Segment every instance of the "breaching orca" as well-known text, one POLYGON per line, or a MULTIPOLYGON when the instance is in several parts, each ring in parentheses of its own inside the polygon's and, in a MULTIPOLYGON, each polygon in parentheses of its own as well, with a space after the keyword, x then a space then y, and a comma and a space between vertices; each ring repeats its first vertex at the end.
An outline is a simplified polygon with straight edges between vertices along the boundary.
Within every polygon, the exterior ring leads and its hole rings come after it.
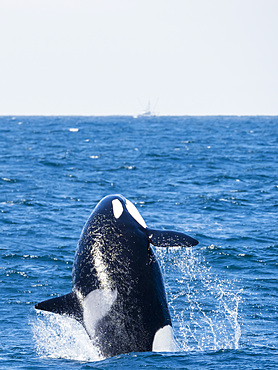
POLYGON ((72 292, 66 295, 41 302, 36 305, 36 309, 72 316, 81 323, 104 357, 110 357, 122 353, 148 351, 175 351, 174 340, 171 322, 162 275, 160 268, 150 244, 160 247, 171 246, 181 246, 190 247, 198 244, 198 241, 182 233, 165 230, 163 231, 149 229, 135 206, 121 195, 110 195, 102 199, 95 208, 84 227, 78 243, 73 266, 73 287, 72 292))

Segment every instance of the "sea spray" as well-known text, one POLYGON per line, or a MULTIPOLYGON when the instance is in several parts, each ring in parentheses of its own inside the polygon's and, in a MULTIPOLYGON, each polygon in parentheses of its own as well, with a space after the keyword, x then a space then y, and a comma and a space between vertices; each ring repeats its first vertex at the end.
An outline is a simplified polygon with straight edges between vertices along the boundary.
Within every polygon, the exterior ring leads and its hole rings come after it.
MULTIPOLYGON (((168 299, 171 312, 173 325, 178 347, 183 351, 200 351, 227 349, 238 349, 241 330, 238 320, 238 309, 241 298, 241 290, 237 290, 236 281, 220 278, 205 259, 201 251, 185 248, 155 248, 163 272, 168 299)), ((31 322, 34 341, 38 356, 45 357, 71 359, 82 361, 97 361, 103 359, 98 350, 88 336, 81 324, 71 318, 46 312, 39 312, 31 322)))
POLYGON ((98 361, 103 359, 85 331, 85 329, 76 320, 66 316, 64 316, 42 311, 37 313, 36 317, 32 319, 31 324, 35 346, 38 354, 41 357, 61 358, 82 361, 98 361))
POLYGON ((165 282, 175 335, 179 346, 182 351, 204 350, 236 349, 238 348, 241 332, 240 325, 238 321, 238 309, 241 298, 241 290, 237 289, 236 281, 221 278, 215 273, 213 268, 205 259, 201 251, 192 249, 178 248, 168 248, 166 249, 156 248, 156 253, 159 259, 165 279, 165 282))

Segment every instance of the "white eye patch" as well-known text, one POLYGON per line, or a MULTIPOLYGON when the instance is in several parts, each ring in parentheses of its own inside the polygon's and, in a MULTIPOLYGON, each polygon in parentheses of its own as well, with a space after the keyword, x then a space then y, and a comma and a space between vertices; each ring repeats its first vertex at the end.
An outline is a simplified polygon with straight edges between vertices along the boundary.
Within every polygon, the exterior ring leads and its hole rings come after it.
POLYGON ((147 227, 144 220, 143 219, 136 207, 128 200, 126 200, 126 205, 127 209, 130 214, 139 224, 145 228, 147 227))
POLYGON ((115 218, 118 219, 121 215, 123 212, 123 207, 120 201, 121 200, 115 199, 112 201, 113 213, 115 218))

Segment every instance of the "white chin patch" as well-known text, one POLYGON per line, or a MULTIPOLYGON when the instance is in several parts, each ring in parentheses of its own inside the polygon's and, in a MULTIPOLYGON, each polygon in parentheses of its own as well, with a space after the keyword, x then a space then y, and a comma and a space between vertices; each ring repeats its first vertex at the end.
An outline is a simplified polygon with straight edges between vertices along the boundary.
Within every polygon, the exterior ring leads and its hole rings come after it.
POLYGON ((123 211, 123 207, 120 201, 121 200, 115 199, 112 201, 113 213, 115 218, 117 219, 122 215, 123 211))
POLYGON ((152 351, 157 352, 174 352, 178 350, 177 345, 175 341, 172 327, 169 325, 167 325, 157 331, 155 335, 152 347, 152 351))
POLYGON ((147 227, 144 220, 135 206, 128 200, 126 200, 126 205, 127 209, 130 214, 139 224, 145 228, 147 227))

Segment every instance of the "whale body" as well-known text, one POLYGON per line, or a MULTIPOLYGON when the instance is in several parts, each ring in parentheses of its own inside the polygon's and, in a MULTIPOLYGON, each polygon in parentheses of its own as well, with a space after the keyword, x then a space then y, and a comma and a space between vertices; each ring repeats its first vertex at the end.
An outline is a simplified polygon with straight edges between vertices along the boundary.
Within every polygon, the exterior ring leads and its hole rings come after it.
POLYGON ((58 314, 71 316, 81 323, 90 337, 98 348, 102 356, 107 357, 130 352, 159 351, 175 351, 175 345, 170 315, 161 271, 151 244, 159 247, 174 246, 181 246, 190 247, 198 244, 198 241, 182 233, 165 230, 154 230, 147 227, 145 222, 136 208, 132 203, 121 195, 109 195, 101 200, 91 214, 82 231, 77 247, 73 264, 72 283, 72 290, 69 294, 44 301, 36 305, 35 309, 48 311, 58 314))

